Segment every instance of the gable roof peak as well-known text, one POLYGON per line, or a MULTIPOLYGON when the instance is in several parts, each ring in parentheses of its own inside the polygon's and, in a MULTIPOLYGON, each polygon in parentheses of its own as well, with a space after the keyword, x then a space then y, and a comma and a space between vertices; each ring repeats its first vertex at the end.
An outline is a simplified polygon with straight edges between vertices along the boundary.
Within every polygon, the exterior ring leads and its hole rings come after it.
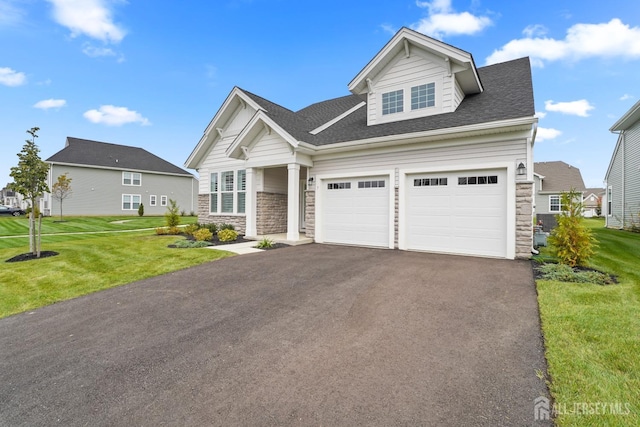
POLYGON ((417 48, 438 56, 449 62, 452 73, 456 75, 464 92, 469 94, 482 92, 483 90, 472 55, 468 52, 403 26, 382 49, 369 62, 348 85, 349 90, 355 94, 362 94, 367 92, 367 80, 372 80, 395 56, 404 51, 408 57, 412 49, 417 48), (457 65, 457 69, 453 70, 453 65, 457 65))

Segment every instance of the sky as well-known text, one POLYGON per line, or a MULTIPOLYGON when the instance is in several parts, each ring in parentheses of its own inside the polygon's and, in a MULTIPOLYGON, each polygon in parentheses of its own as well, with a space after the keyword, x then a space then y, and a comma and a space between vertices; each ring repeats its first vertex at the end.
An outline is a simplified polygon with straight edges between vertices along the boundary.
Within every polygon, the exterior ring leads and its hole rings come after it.
POLYGON ((471 53, 478 67, 526 56, 531 59, 535 103, 539 124, 534 151, 534 161, 563 161, 580 169, 587 187, 601 187, 618 136, 608 130, 640 98, 640 3, 636 0, 533 1, 445 0, 421 1, 411 0, 325 1, 253 0, 177 1, 157 0, 0 0, 0 188, 11 181, 10 168, 18 164, 18 156, 32 126, 41 128, 36 139, 43 160, 64 148, 66 136, 140 147, 182 168, 202 133, 235 85, 295 111, 322 100, 348 95, 347 85, 401 27, 408 27, 471 53))

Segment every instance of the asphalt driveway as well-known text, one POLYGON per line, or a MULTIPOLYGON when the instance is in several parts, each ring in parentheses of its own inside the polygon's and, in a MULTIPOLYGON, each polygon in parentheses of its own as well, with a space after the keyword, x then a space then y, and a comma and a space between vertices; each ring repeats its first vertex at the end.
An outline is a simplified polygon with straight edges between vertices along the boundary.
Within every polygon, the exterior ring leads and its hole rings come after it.
POLYGON ((533 399, 548 394, 544 381, 535 374, 546 371, 533 279, 529 262, 472 258, 399 251, 312 244, 229 258, 72 300, 0 320, 0 426, 90 425, 94 426, 325 425, 487 425, 543 425, 534 420, 533 399))

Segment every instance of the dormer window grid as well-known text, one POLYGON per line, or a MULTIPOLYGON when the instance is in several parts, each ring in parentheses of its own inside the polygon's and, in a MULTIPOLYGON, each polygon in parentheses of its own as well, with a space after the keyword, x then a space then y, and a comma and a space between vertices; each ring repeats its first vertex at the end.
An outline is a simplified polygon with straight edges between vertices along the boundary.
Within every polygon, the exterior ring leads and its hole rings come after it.
POLYGON ((423 85, 415 86, 411 88, 411 110, 421 109, 435 106, 435 83, 429 83, 423 85))
POLYGON ((382 114, 385 115, 396 113, 400 113, 404 111, 404 103, 403 90, 397 90, 382 94, 382 114))

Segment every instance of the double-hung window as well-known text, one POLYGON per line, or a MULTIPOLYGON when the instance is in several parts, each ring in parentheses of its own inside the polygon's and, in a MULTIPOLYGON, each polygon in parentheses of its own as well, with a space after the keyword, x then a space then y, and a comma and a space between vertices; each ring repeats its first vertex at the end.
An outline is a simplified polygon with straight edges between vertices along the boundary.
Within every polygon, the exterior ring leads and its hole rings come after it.
POLYGON ((549 196, 549 211, 552 212, 560 212, 561 210, 561 199, 559 195, 553 195, 549 196))
POLYGON ((122 197, 122 210, 137 210, 139 207, 141 203, 141 195, 123 194, 122 197))
POLYGON ((210 213, 226 213, 230 214, 239 213, 245 213, 246 195, 246 170, 233 170, 229 171, 215 172, 210 174, 210 213))
POLYGON ((127 172, 123 172, 122 179, 122 185, 129 186, 141 186, 141 173, 127 172))
POLYGON ((610 185, 607 189, 607 214, 608 216, 612 216, 612 188, 610 185))
POLYGON ((150 195, 150 206, 156 206, 157 204, 157 196, 155 195, 150 195))

